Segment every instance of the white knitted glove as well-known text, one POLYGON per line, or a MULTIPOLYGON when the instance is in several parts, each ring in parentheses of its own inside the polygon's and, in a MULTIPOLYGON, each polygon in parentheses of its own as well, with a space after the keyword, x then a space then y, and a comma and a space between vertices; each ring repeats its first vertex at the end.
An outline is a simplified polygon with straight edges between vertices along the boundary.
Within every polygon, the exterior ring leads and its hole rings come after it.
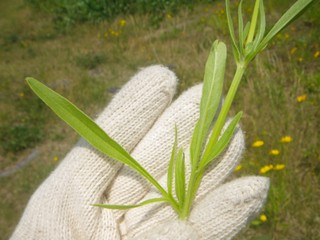
MULTIPOLYGON (((70 151, 58 167, 34 193, 11 239, 23 240, 36 239, 54 240, 67 239, 83 240, 92 239, 176 239, 230 239, 244 227, 251 217, 260 211, 266 198, 269 183, 267 179, 262 177, 246 177, 221 185, 237 164, 244 147, 243 133, 238 129, 227 150, 210 168, 205 175, 190 216, 187 221, 180 221, 171 208, 165 204, 153 204, 127 211, 114 211, 91 206, 96 203, 123 204, 132 204, 159 195, 147 182, 127 167, 102 155, 82 140, 70 151)), ((164 66, 152 66, 144 69, 132 78, 113 99, 109 105, 101 114, 96 121, 105 131, 128 151, 156 178, 164 181, 174 139, 174 125, 178 127, 178 144, 187 150, 195 123, 199 115, 199 105, 201 94, 201 85, 192 88, 183 94, 169 107, 174 94, 177 80, 174 74, 164 66)))

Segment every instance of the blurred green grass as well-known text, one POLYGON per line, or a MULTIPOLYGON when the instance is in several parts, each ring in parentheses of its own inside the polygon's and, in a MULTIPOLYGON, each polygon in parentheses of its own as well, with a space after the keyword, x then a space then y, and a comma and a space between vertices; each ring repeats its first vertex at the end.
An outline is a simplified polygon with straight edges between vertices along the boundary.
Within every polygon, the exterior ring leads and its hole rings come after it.
MULTIPOLYGON (((1 239, 7 239, 17 223, 28 200, 34 191, 55 167, 79 137, 72 130, 54 116, 31 92, 26 85, 24 78, 30 75, 44 82, 65 96, 86 112, 93 117, 107 104, 116 89, 120 87, 141 67, 153 64, 164 64, 172 67, 180 79, 179 93, 202 80, 204 66, 212 41, 217 38, 229 42, 224 9, 224 1, 217 1, 211 4, 195 4, 192 11, 185 9, 176 14, 168 14, 155 30, 148 16, 130 15, 120 17, 111 22, 76 24, 64 34, 58 31, 48 15, 32 11, 22 0, 0 1, 0 7, 3 11, 0 20, 0 130, 0 171, 7 170, 30 154, 35 147, 39 153, 31 163, 11 176, 0 178, 0 225, 1 239)), ((235 239, 320 239, 320 212, 315 210, 320 209, 320 152, 319 148, 320 102, 320 57, 318 4, 285 31, 278 35, 269 48, 255 60, 241 85, 233 108, 234 112, 245 110, 241 125, 245 132, 247 148, 242 160, 241 169, 235 172, 235 176, 254 175, 266 175, 272 180, 268 202, 263 213, 267 217, 266 221, 260 221, 259 216, 235 239), (286 143, 280 142, 282 136, 290 136, 293 141, 286 143), (264 145, 260 147, 251 147, 256 140, 264 141, 264 145), (260 173, 262 167, 273 165, 268 172, 260 173), (270 155, 272 149, 280 150, 278 155, 270 155), (298 101, 298 96, 306 96, 304 101, 298 101), (276 171, 277 164, 285 167, 276 171)), ((266 1, 269 26, 295 1, 291 0, 279 1, 266 1)), ((234 66, 229 50, 229 69, 227 73, 227 87, 233 74, 234 66)), ((246 13, 253 10, 245 5, 246 13)))

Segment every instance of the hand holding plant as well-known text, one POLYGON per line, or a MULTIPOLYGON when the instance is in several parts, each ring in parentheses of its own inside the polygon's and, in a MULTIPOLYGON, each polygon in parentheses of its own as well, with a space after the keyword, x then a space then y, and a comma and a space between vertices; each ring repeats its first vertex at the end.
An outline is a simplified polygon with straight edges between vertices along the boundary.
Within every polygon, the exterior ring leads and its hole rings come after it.
POLYGON ((117 96, 95 123, 68 101, 36 80, 29 78, 28 82, 30 86, 39 97, 93 146, 112 159, 107 159, 87 145, 81 142, 69 153, 61 165, 44 183, 33 197, 13 237, 18 238, 22 236, 34 214, 45 215, 57 225, 46 233, 35 221, 33 230, 41 239, 45 236, 56 236, 52 239, 85 236, 77 229, 82 224, 87 238, 102 239, 116 239, 124 236, 151 239, 161 236, 170 239, 181 237, 199 239, 228 239, 235 235, 247 222, 250 217, 260 211, 265 200, 268 187, 268 180, 261 177, 253 177, 243 178, 221 186, 221 184, 237 164, 243 148, 243 136, 237 125, 241 117, 241 112, 226 123, 227 115, 242 77, 248 65, 267 45, 270 40, 310 4, 313 0, 300 0, 281 18, 269 32, 265 34, 265 19, 262 1, 257 0, 250 23, 243 25, 241 3, 238 12, 239 37, 236 39, 229 7, 229 0, 226 1, 229 27, 237 69, 229 91, 220 110, 224 73, 226 69, 226 46, 217 40, 213 45, 206 65, 202 95, 200 87, 195 87, 183 95, 158 118, 172 98, 175 78, 170 71, 161 67, 148 68, 137 75, 117 96), (94 202, 96 206, 119 210, 103 210, 91 206, 94 202), (143 181, 143 177, 148 180, 155 188, 150 190, 150 185, 143 181), (50 201, 52 195, 57 195, 57 201, 50 201), (44 206, 43 201, 49 202, 52 206, 44 206), (53 229, 62 229, 58 233, 53 229), (122 226, 119 231, 118 224, 122 226), (122 167, 120 163, 127 165, 122 167))
MULTIPOLYGON (((265 197, 268 184, 267 179, 255 177, 247 178, 219 187, 233 169, 239 162, 244 143, 242 132, 238 129, 228 149, 208 171, 198 192, 195 207, 187 222, 178 220, 178 216, 171 206, 166 203, 158 203, 132 209, 115 211, 92 206, 93 203, 135 205, 149 199, 161 198, 157 189, 150 188, 150 184, 134 171, 100 153, 82 140, 69 153, 58 167, 34 194, 12 239, 31 238, 35 236, 38 239, 59 239, 63 238, 76 239, 118 239, 124 236, 142 238, 140 234, 151 234, 150 239, 156 234, 153 230, 161 224, 166 223, 173 227, 181 227, 180 231, 170 231, 171 234, 193 236, 199 232, 208 232, 208 237, 224 232, 226 234, 234 233, 234 224, 244 226, 248 216, 259 210, 265 197), (244 199, 248 200, 246 204, 240 204, 236 201, 229 201, 232 196, 240 196, 244 199), (193 222, 197 224, 194 230, 188 224, 193 222), (238 216, 237 209, 241 209, 244 213, 238 216), (227 224, 217 228, 221 221, 227 224), (49 225, 42 224, 47 220, 49 225), (211 213, 203 216, 204 212, 211 213), (245 196, 242 192, 249 192, 245 196), (212 228, 217 230, 212 233, 212 228)), ((174 127, 178 130, 177 139, 177 148, 188 149, 194 126, 199 116, 199 104, 202 92, 202 85, 195 86, 180 96, 174 103, 169 106, 175 92, 176 78, 174 74, 165 67, 157 66, 152 66, 141 71, 128 82, 115 97, 107 108, 101 113, 96 122, 128 151, 134 159, 138 159, 140 164, 166 189, 168 162, 172 154, 172 147, 175 137, 174 127)), ((186 150, 186 172, 188 172, 188 154, 186 150)), ((160 232, 164 230, 169 226, 162 226, 160 232)))

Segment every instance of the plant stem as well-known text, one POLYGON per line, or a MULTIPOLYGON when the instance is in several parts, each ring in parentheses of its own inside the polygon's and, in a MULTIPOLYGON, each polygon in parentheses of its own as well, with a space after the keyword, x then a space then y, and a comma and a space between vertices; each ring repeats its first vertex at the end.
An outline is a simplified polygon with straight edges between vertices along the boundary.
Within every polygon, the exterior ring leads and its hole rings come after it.
POLYGON ((196 195, 197 191, 199 187, 204 173, 204 169, 200 171, 192 171, 191 174, 189 182, 188 189, 184 204, 180 213, 179 216, 180 219, 183 220, 187 219, 189 216, 193 201, 196 195))
POLYGON ((192 170, 190 177, 186 196, 185 201, 178 217, 182 220, 188 218, 192 205, 192 203, 195 197, 205 171, 205 168, 198 168, 212 150, 209 146, 213 146, 217 141, 225 122, 228 113, 241 80, 247 66, 243 61, 237 65, 237 69, 230 87, 226 98, 217 120, 215 124, 214 129, 209 141, 208 146, 204 153, 199 165, 192 170))
POLYGON ((245 71, 248 64, 244 62, 239 62, 241 63, 237 64, 237 69, 230 87, 226 97, 222 108, 220 112, 217 120, 214 126, 212 134, 210 138, 206 149, 203 155, 201 162, 202 162, 206 161, 218 139, 218 138, 225 123, 226 118, 234 98, 243 75, 245 71))

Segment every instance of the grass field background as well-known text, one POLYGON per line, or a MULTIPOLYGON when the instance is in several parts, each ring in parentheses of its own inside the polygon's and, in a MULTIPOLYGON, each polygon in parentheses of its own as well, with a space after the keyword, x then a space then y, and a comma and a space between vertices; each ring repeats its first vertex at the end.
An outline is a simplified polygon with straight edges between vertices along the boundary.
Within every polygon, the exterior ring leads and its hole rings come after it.
MULTIPOLYGON (((0 5, 1 12, 0 24, 0 173, 7 171, 34 152, 34 159, 23 168, 10 176, 0 177, 0 239, 7 239, 12 232, 33 192, 58 164, 79 137, 52 113, 27 87, 24 77, 31 76, 42 81, 69 99, 94 118, 113 96, 114 92, 124 84, 139 68, 154 64, 170 65, 179 78, 179 93, 191 86, 202 81, 205 62, 212 42, 217 39, 229 42, 224 5, 224 1, 218 0, 210 4, 198 3, 189 8, 183 8, 178 13, 168 12, 155 28, 148 15, 120 15, 111 21, 77 23, 61 32, 48 13, 37 12, 22 0, 1 0, 0 5)), ((233 113, 243 109, 244 113, 241 123, 246 139, 246 150, 241 163, 235 171, 235 176, 260 175, 271 177, 271 186, 267 204, 261 216, 257 217, 236 239, 308 239, 313 240, 320 239, 320 145, 319 141, 320 109, 320 19, 317 4, 286 30, 278 35, 265 52, 255 59, 241 84, 232 109, 233 113)), ((266 1, 267 20, 270 27, 294 1, 290 0, 282 1, 266 1)), ((230 49, 226 77, 226 90, 229 85, 235 67, 230 49)), ((245 1, 244 9, 248 16, 252 12, 251 1, 245 1)), ((238 2, 231 2, 235 11, 238 2)))

